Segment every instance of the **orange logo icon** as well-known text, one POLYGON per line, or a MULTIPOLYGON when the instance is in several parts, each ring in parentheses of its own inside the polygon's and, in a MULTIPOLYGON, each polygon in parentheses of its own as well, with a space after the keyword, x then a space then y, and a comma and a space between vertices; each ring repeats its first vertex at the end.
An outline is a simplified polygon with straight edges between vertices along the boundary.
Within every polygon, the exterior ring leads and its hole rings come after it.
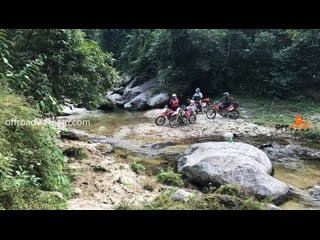
POLYGON ((300 114, 297 114, 295 118, 295 122, 294 124, 290 124, 289 127, 290 129, 299 130, 309 130, 311 127, 308 121, 303 119, 302 119, 300 114))

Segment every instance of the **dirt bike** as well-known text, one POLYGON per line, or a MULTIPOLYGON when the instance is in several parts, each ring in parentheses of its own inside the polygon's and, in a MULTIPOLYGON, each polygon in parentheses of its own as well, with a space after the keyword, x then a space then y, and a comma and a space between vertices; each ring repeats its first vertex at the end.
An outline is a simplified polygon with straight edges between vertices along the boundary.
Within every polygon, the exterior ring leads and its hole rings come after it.
POLYGON ((202 112, 205 113, 207 112, 209 108, 210 98, 205 98, 200 101, 195 101, 195 100, 188 98, 187 100, 190 104, 190 106, 195 106, 197 107, 196 112, 197 113, 201 112, 201 109, 199 107, 199 102, 200 102, 202 108, 202 112))
POLYGON ((169 120, 170 117, 173 112, 176 112, 171 109, 169 109, 167 105, 166 105, 164 109, 160 112, 158 117, 157 117, 155 121, 156 125, 161 126, 165 124, 166 120, 169 120))
POLYGON ((190 106, 181 106, 181 107, 185 112, 186 116, 187 115, 189 123, 192 124, 196 122, 196 107, 190 106))
POLYGON ((182 110, 184 109, 180 107, 173 113, 172 113, 169 119, 169 125, 173 128, 179 127, 177 126, 180 124, 185 124, 194 123, 196 120, 196 116, 193 110, 191 109, 182 110))
POLYGON ((235 102, 231 103, 228 107, 223 110, 222 109, 222 103, 218 101, 215 101, 213 105, 211 105, 209 110, 206 113, 207 118, 210 119, 211 119, 215 118, 217 111, 221 116, 225 117, 229 117, 232 119, 238 119, 240 115, 239 110, 239 103, 235 102))

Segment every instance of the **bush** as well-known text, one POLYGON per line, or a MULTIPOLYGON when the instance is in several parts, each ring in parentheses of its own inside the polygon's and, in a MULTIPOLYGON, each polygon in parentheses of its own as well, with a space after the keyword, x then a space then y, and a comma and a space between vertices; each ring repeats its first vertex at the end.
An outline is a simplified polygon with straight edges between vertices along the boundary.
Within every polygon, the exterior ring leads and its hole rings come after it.
POLYGON ((66 198, 71 196, 69 179, 67 177, 64 170, 66 159, 56 145, 57 141, 56 134, 56 130, 54 126, 37 126, 27 125, 23 126, 15 125, 8 125, 4 124, 6 120, 14 119, 21 120, 35 120, 37 113, 29 107, 25 103, 20 97, 2 91, 0 94, 0 159, 0 202, 3 208, 8 209, 32 209, 36 208, 47 209, 60 208, 64 202, 61 198, 54 201, 50 198, 42 196, 40 190, 62 192, 66 198))
POLYGON ((184 184, 183 180, 181 178, 181 174, 175 173, 172 168, 168 168, 166 171, 162 170, 160 172, 157 176, 157 181, 167 185, 176 186, 183 186, 184 184))
POLYGON ((252 197, 249 198, 243 201, 241 206, 240 207, 241 210, 265 210, 265 208, 262 203, 259 202, 252 197))
POLYGON ((241 190, 240 186, 232 184, 226 184, 221 186, 216 190, 216 192, 214 193, 221 194, 235 196, 240 196, 241 192, 241 190))
POLYGON ((133 171, 137 173, 145 172, 145 167, 141 164, 134 162, 130 165, 130 166, 133 171))

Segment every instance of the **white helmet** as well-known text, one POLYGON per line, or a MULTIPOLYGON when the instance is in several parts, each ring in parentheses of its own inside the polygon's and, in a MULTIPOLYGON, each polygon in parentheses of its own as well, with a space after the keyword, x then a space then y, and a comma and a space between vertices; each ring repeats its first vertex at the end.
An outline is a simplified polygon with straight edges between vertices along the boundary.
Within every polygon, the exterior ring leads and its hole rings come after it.
POLYGON ((173 92, 172 97, 176 97, 178 96, 174 93, 173 92))
POLYGON ((224 92, 223 95, 224 96, 229 96, 230 94, 228 92, 224 92))
POLYGON ((200 92, 200 88, 198 88, 194 91, 199 92, 200 92))

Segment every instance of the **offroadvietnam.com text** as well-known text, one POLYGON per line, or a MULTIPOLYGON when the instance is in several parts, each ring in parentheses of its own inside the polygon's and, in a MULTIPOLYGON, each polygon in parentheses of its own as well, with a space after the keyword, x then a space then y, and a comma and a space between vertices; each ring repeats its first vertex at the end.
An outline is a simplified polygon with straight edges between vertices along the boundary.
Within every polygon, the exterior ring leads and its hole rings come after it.
POLYGON ((87 126, 91 125, 90 122, 90 120, 63 120, 55 121, 48 119, 44 119, 28 120, 10 119, 5 121, 5 125, 8 126, 41 126, 49 124, 52 124, 64 126, 87 126))

